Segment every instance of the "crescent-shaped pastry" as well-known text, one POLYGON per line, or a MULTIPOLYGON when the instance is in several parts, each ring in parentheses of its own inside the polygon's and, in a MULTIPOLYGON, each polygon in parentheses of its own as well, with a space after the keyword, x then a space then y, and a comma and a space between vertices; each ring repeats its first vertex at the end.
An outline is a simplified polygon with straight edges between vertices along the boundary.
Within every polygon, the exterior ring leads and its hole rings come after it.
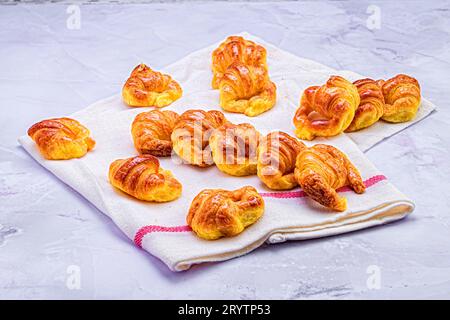
POLYGON ((416 79, 407 75, 400 74, 386 81, 380 80, 379 82, 382 86, 382 90, 385 101, 384 112, 382 119, 388 122, 396 123, 409 121, 415 118, 417 112, 421 101, 421 96, 420 85, 416 79))
POLYGON ((227 69, 232 63, 238 61, 244 64, 254 66, 260 66, 267 69, 266 54, 265 48, 239 36, 230 36, 216 49, 212 52, 212 66, 213 76, 212 85, 213 89, 218 89, 220 80, 227 69))
POLYGON ((318 144, 311 147, 303 149, 299 154, 296 161, 295 176, 299 184, 305 193, 314 200, 323 205, 337 211, 345 211, 347 207, 347 200, 339 196, 335 189, 347 186, 351 187, 356 193, 363 193, 365 190, 365 186, 358 171, 343 152, 330 145, 318 144))
POLYGON ((353 132, 370 126, 379 120, 383 115, 385 106, 383 94, 378 82, 368 78, 358 80, 353 83, 357 88, 360 98, 360 103, 356 110, 354 118, 350 125, 344 132, 353 132))
POLYGON ((242 113, 248 116, 256 116, 272 108, 276 102, 276 85, 270 81, 266 68, 262 67, 256 67, 243 64, 238 61, 229 66, 221 79, 219 83, 220 97, 220 104, 223 109, 230 112, 242 113))
POLYGON ((168 202, 176 199, 181 195, 182 189, 181 183, 175 179, 170 171, 162 169, 158 159, 151 155, 141 155, 125 159, 119 159, 111 163, 109 170, 109 181, 113 186, 130 195, 140 200, 155 202, 168 202))
POLYGON ((258 131, 251 125, 247 123, 236 125, 228 123, 213 131, 209 139, 209 144, 212 152, 213 160, 219 170, 227 174, 235 176, 244 176, 256 174, 257 170, 257 151, 260 135, 258 131))
POLYGON ((178 156, 189 164, 195 165, 201 167, 211 166, 213 163, 209 142, 209 138, 213 131, 215 129, 228 122, 222 112, 213 110, 212 111, 196 110, 188 110, 181 115, 176 124, 172 133, 171 138, 173 145, 173 149, 178 156))
POLYGON ((238 235, 247 227, 254 223, 263 215, 264 209, 264 200, 252 186, 246 186, 234 191, 230 191, 219 189, 207 189, 200 192, 193 200, 187 216, 187 223, 199 237, 208 240, 214 240, 223 237, 229 237, 238 235))
POLYGON ((130 76, 124 85, 122 91, 122 95, 124 102, 130 106, 137 107, 146 107, 150 106, 159 107, 163 107, 168 105, 180 98, 182 94, 182 90, 179 84, 168 75, 153 70, 144 64, 141 64, 135 67, 130 76))
POLYGON ((135 118, 132 124, 131 131, 135 147, 140 154, 150 154, 156 156, 170 156, 172 151, 172 146, 171 135, 176 122, 180 116, 177 113, 169 110, 159 111, 161 110, 151 110, 151 111, 138 114, 135 118))
POLYGON ((260 142, 258 149, 257 172, 258 176, 261 180, 268 188, 276 190, 285 190, 295 188, 298 184, 295 178, 294 173, 297 155, 306 147, 302 142, 284 132, 277 131, 267 134, 260 142))
POLYGON ((90 133, 88 129, 82 125, 76 120, 69 118, 55 118, 53 119, 44 120, 35 124, 28 129, 28 134, 35 142, 40 152, 46 159, 53 160, 64 160, 82 157, 95 146, 95 141, 89 137, 90 133))
POLYGON ((297 110, 293 120, 296 129, 295 134, 301 139, 308 140, 312 140, 317 136, 327 137, 328 136, 334 136, 344 131, 351 123, 354 117, 356 109, 359 105, 360 99, 356 86, 340 76, 331 76, 325 85, 320 86, 313 86, 306 89, 303 94, 300 102, 300 106, 297 110))

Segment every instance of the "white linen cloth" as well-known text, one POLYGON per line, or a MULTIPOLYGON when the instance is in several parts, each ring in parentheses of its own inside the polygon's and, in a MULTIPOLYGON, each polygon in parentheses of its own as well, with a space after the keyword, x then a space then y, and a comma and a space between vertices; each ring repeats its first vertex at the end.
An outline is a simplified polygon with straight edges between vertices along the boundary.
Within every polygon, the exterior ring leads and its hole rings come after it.
MULTIPOLYGON (((110 217, 121 230, 138 245, 160 259, 173 271, 187 270, 193 264, 211 261, 221 261, 242 255, 260 246, 263 242, 276 243, 288 240, 300 240, 339 234, 385 223, 402 218, 414 210, 414 204, 391 184, 370 162, 358 147, 365 150, 386 137, 413 123, 394 125, 380 122, 373 130, 369 128, 351 135, 358 146, 346 135, 325 139, 316 139, 311 145, 319 142, 331 144, 344 151, 359 170, 368 187, 366 193, 359 195, 345 189, 343 194, 348 200, 348 211, 341 213, 331 212, 304 196, 299 189, 286 192, 274 192, 264 187, 257 177, 232 177, 221 172, 214 166, 203 169, 179 163, 176 157, 160 158, 161 166, 172 171, 175 176, 183 185, 183 195, 173 202, 158 204, 139 201, 113 188, 108 181, 108 168, 112 161, 137 155, 133 145, 130 129, 133 118, 139 113, 152 108, 130 108, 123 103, 120 94, 100 101, 70 116, 89 128, 97 144, 95 149, 82 158, 63 161, 46 161, 39 153, 34 142, 26 135, 19 138, 19 142, 33 158, 110 217), (237 189, 245 185, 253 185, 263 194, 266 206, 264 215, 261 219, 238 236, 214 241, 206 241, 195 236, 186 225, 186 216, 192 199, 203 189, 210 188, 237 189)), ((293 135, 292 119, 301 93, 307 86, 324 83, 331 74, 341 75, 352 81, 362 76, 348 71, 337 71, 315 62, 294 56, 246 33, 244 36, 264 45, 268 52, 268 62, 271 79, 277 84, 277 104, 273 109, 257 117, 249 118, 243 115, 226 113, 226 117, 234 123, 250 122, 263 134, 276 130, 281 130, 293 135)), ((210 53, 219 43, 193 53, 163 69, 181 84, 184 92, 182 98, 165 108, 181 113, 189 109, 221 110, 218 104, 218 91, 211 89, 210 53)), ((424 99, 416 122, 430 113, 434 107, 424 99)), ((141 61, 150 65, 152 61, 141 61)))

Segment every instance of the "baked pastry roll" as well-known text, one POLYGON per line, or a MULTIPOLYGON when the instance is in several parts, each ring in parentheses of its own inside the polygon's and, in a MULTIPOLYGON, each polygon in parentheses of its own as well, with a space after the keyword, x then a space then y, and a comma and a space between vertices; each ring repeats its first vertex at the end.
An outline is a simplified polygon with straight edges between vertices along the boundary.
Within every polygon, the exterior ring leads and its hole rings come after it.
POLYGON ((407 75, 400 74, 386 81, 380 80, 379 82, 381 86, 385 101, 384 112, 382 119, 389 122, 397 123, 410 121, 415 117, 421 102, 421 96, 420 85, 416 79, 407 75))
POLYGON ((256 116, 270 109, 275 105, 276 99, 276 87, 274 83, 270 81, 268 74, 267 69, 263 67, 256 67, 243 64, 238 61, 229 66, 221 79, 219 83, 220 97, 220 104, 223 109, 230 112, 242 113, 248 116, 256 116))
POLYGON ((40 152, 46 159, 53 160, 64 160, 82 157, 95 146, 95 141, 89 137, 90 133, 88 129, 82 125, 77 120, 63 117, 65 118, 55 118, 41 121, 35 124, 28 129, 28 134, 35 142, 40 152))
POLYGON ((209 139, 209 144, 212 152, 213 160, 219 170, 227 174, 235 176, 244 176, 256 174, 257 170, 257 151, 260 135, 258 131, 251 125, 247 123, 236 125, 228 123, 213 131, 209 139))
POLYGON ((258 149, 257 172, 258 176, 265 185, 271 189, 282 190, 292 189, 298 185, 296 178, 295 180, 294 172, 297 156, 306 146, 300 141, 284 132, 277 131, 267 134, 260 142, 258 149))
POLYGON ((238 235, 247 227, 254 223, 263 215, 264 209, 264 200, 252 186, 246 186, 233 191, 218 189, 207 189, 200 192, 193 200, 187 216, 187 223, 199 237, 208 240, 214 240, 223 237, 229 237, 238 235))
POLYGON ((122 95, 124 102, 130 106, 137 107, 146 107, 150 106, 159 107, 163 107, 168 105, 180 98, 182 94, 182 90, 179 84, 168 75, 153 70, 144 64, 141 64, 135 67, 130 76, 124 85, 122 91, 122 95))
POLYGON ((209 139, 214 129, 219 127, 228 122, 222 112, 213 110, 212 111, 196 110, 188 110, 181 115, 176 124, 172 133, 171 138, 173 145, 173 149, 177 155, 187 163, 201 167, 211 166, 213 163, 210 146, 209 145, 209 139))
POLYGON ((320 86, 313 86, 306 89, 303 94, 300 102, 300 106, 297 110, 293 120, 296 129, 295 134, 301 139, 308 140, 312 140, 317 136, 327 137, 328 136, 334 136, 344 131, 351 123, 354 117, 356 109, 359 105, 360 99, 356 86, 340 76, 331 76, 325 85, 320 86))
POLYGON ((213 89, 218 89, 220 80, 227 69, 232 63, 238 61, 244 64, 254 66, 260 66, 267 69, 266 55, 266 50, 263 46, 258 45, 251 41, 239 36, 230 36, 216 49, 212 52, 212 66, 213 76, 212 85, 213 89))
POLYGON ((318 144, 311 147, 303 149, 296 158, 295 178, 305 193, 314 200, 323 205, 337 211, 345 211, 347 207, 347 200, 339 196, 336 189, 346 186, 350 187, 357 193, 363 193, 365 190, 365 186, 358 171, 343 152, 330 145, 318 144))
POLYGON ((180 116, 177 113, 169 110, 159 111, 161 110, 151 110, 151 111, 138 114, 135 118, 132 124, 131 131, 135 147, 140 154, 150 154, 156 156, 170 156, 172 151, 172 146, 171 135, 176 122, 180 116))
POLYGON ((357 88, 360 98, 360 103, 356 110, 355 115, 349 127, 344 132, 353 132, 370 126, 379 120, 382 116, 384 112, 384 97, 380 86, 378 82, 371 79, 360 79, 353 83, 357 88))
POLYGON ((181 195, 182 189, 181 183, 175 179, 170 171, 162 169, 158 159, 151 155, 141 155, 125 159, 119 159, 112 162, 109 168, 109 181, 113 186, 130 195, 140 200, 155 202, 168 202, 176 199, 181 195))

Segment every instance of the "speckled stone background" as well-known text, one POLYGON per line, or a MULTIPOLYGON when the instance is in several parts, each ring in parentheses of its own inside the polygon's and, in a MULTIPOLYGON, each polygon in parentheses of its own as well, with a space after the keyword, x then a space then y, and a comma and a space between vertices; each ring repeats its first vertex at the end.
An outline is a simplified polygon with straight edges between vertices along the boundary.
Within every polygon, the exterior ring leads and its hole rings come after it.
POLYGON ((214 2, 180 1, 148 4, 110 3, 78 5, 75 9, 64 1, 53 4, 17 4, 13 1, 3 1, 0 12, 0 298, 52 298, 76 299, 81 298, 201 298, 269 298, 303 299, 308 298, 365 298, 382 299, 405 298, 450 298, 450 164, 450 113, 449 109, 450 39, 450 3, 446 1, 365 2, 361 1, 256 2, 214 2), (413 215, 401 222, 336 237, 263 247, 244 257, 221 263, 197 266, 188 272, 172 273, 161 262, 137 248, 103 215, 85 200, 38 165, 20 148, 16 140, 33 123, 44 118, 70 114, 97 100, 119 92, 132 67, 142 61, 159 68, 231 34, 246 30, 286 50, 336 68, 347 69, 376 78, 390 76, 402 72, 415 76, 421 82, 423 94, 439 107, 438 112, 412 127, 374 147, 366 155, 384 172, 397 187, 416 202, 417 207, 413 215), (67 20, 80 9, 80 28, 67 20))

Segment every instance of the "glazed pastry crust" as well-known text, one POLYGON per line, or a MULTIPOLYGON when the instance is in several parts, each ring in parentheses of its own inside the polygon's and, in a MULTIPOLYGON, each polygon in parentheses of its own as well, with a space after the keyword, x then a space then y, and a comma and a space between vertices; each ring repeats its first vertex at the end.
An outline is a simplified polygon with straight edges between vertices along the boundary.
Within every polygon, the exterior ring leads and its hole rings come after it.
POLYGON ((420 85, 416 79, 407 75, 400 74, 386 81, 380 80, 379 82, 382 86, 382 90, 385 101, 384 113, 382 119, 386 121, 396 123, 409 121, 415 118, 421 101, 421 96, 420 85))
POLYGON ((158 107, 163 107, 168 105, 180 98, 182 94, 182 90, 179 84, 168 75, 153 70, 144 64, 141 64, 135 67, 130 76, 124 85, 122 91, 122 96, 125 103, 133 107, 146 107, 151 106, 158 107))
POLYGON ((236 125, 229 123, 220 127, 213 132, 209 139, 209 143, 211 148, 214 163, 215 163, 219 170, 227 174, 235 176, 244 176, 257 174, 257 149, 260 137, 259 132, 251 125, 247 123, 236 125))
POLYGON ((360 103, 356 110, 354 118, 350 125, 344 132, 353 132, 370 126, 379 120, 383 116, 384 110, 384 97, 380 86, 378 82, 367 78, 358 80, 353 83, 357 88, 360 98, 360 103))
POLYGON ((219 189, 207 189, 200 192, 193 200, 187 216, 187 222, 198 237, 208 240, 214 240, 223 237, 229 237, 238 235, 247 227, 253 224, 263 215, 264 209, 264 200, 252 186, 246 186, 234 191, 230 191, 219 189))
POLYGON ((182 189, 181 183, 175 179, 170 171, 162 169, 157 158, 151 155, 141 155, 125 159, 119 159, 111 163, 109 170, 109 181, 113 186, 130 195, 140 200, 155 202, 168 202, 176 199, 181 195, 182 189))
POLYGON ((228 122, 222 112, 213 110, 212 111, 196 110, 188 110, 181 115, 176 124, 172 133, 171 138, 174 152, 182 159, 188 163, 194 165, 201 167, 206 167, 212 165, 213 161, 211 151, 209 144, 209 138, 214 130, 219 127, 228 122))
POLYGON ((267 69, 266 54, 265 48, 239 36, 230 36, 216 49, 212 52, 212 66, 213 76, 212 85, 213 89, 218 89, 220 81, 225 72, 232 63, 237 61, 247 65, 261 67, 267 69))
POLYGON ((300 102, 300 106, 297 110, 293 120, 296 129, 295 134, 301 139, 308 140, 312 140, 317 136, 327 137, 336 135, 343 132, 351 123, 354 117, 356 109, 359 105, 360 99, 356 86, 340 76, 331 76, 325 85, 321 86, 313 86, 306 89, 303 94, 300 102))
POLYGON ((296 187, 298 184, 295 178, 294 173, 297 155, 306 147, 302 142, 284 132, 277 131, 270 133, 263 138, 258 146, 257 171, 258 176, 265 185, 271 189, 278 190, 287 190, 296 187))
POLYGON ((64 160, 83 157, 87 152, 93 149, 95 145, 95 141, 89 137, 90 133, 88 129, 82 125, 76 120, 69 118, 55 118, 38 122, 29 128, 28 134, 35 142, 40 152, 46 159, 53 160, 64 160))
POLYGON ((318 144, 312 147, 303 149, 297 157, 295 172, 295 177, 303 190, 308 196, 322 205, 337 211, 345 211, 347 207, 347 200, 339 196, 336 189, 346 186, 350 187, 357 193, 363 193, 365 190, 365 186, 357 169, 350 161, 344 153, 330 145, 318 144))
POLYGON ((140 154, 150 154, 156 156, 170 156, 172 151, 172 146, 171 135, 176 122, 180 116, 177 113, 169 110, 159 111, 161 110, 151 110, 151 111, 138 114, 135 118, 132 124, 131 131, 135 147, 140 154))
POLYGON ((219 83, 220 97, 220 104, 223 109, 230 112, 242 113, 248 116, 256 116, 272 108, 276 102, 276 87, 274 83, 270 81, 266 68, 262 67, 256 67, 243 64, 239 62, 235 62, 229 66, 221 79, 219 83))

